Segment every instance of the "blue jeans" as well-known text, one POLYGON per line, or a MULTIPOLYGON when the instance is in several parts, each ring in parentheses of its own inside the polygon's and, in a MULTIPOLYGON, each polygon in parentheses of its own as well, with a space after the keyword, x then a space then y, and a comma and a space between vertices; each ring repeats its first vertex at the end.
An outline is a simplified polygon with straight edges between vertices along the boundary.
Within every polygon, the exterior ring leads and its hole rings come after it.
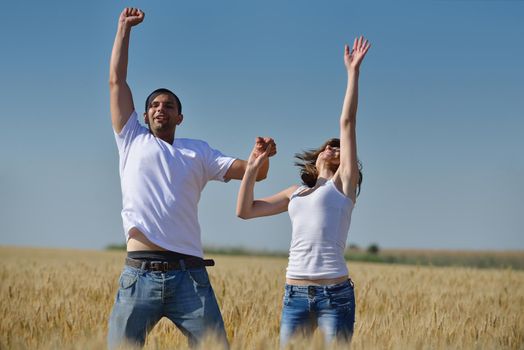
POLYGON ((322 286, 310 285, 312 286, 296 286, 286 284, 281 318, 280 331, 280 344, 283 348, 292 336, 299 332, 304 332, 307 334, 311 334, 317 326, 321 329, 327 342, 334 340, 350 341, 353 333, 355 317, 355 303, 353 283, 349 280, 338 284, 322 286))
POLYGON ((223 320, 205 267, 193 268, 185 270, 175 270, 164 272, 152 272, 129 266, 125 266, 119 280, 119 287, 109 322, 108 347, 112 349, 125 344, 143 346, 148 333, 163 316, 168 317, 188 338, 190 346, 196 346, 205 334, 213 332, 226 348, 228 345, 223 320))

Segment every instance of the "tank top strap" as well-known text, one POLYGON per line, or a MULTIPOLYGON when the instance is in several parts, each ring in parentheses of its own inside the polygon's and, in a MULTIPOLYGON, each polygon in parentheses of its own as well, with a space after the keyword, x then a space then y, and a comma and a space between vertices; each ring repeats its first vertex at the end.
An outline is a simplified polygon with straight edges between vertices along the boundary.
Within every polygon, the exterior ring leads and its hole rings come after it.
POLYGON ((307 186, 303 185, 299 186, 292 194, 291 193, 290 200, 297 196, 300 193, 304 190, 308 188, 307 186))

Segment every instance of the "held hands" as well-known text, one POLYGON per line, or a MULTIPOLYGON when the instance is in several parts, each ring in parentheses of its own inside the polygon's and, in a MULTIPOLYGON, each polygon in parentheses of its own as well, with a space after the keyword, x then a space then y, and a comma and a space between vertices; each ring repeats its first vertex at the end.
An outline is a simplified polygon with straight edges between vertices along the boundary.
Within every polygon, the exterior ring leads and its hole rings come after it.
POLYGON ((125 8, 120 15, 119 19, 119 23, 130 28, 139 24, 143 21, 145 15, 143 11, 139 9, 135 8, 125 8))
POLYGON ((263 138, 258 136, 255 141, 255 144, 251 153, 248 159, 248 166, 257 170, 261 167, 264 162, 270 157, 275 155, 277 151, 275 141, 271 138, 267 137, 263 138))
POLYGON ((361 63, 370 47, 371 46, 367 39, 362 36, 358 37, 360 38, 355 38, 352 49, 350 52, 348 45, 345 45, 344 54, 344 61, 347 71, 358 71, 361 63))

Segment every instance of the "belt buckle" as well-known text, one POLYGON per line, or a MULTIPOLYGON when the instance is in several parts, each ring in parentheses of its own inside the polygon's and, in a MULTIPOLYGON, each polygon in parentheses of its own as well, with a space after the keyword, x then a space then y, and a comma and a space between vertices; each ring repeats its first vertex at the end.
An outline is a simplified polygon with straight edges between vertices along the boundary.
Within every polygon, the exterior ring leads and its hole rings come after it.
POLYGON ((165 272, 169 271, 169 263, 166 261, 156 261, 150 263, 150 265, 151 269, 155 271, 165 272))

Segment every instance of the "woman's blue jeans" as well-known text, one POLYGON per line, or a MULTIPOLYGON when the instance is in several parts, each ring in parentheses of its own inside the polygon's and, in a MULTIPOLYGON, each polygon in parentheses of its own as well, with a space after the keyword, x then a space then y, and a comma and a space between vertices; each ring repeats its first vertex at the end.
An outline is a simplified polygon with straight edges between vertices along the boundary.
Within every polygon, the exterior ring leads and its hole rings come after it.
POLYGON ((281 318, 280 333, 280 344, 283 348, 292 336, 299 332, 305 332, 305 334, 311 334, 315 329, 318 326, 323 333, 327 342, 335 340, 350 341, 354 330, 355 312, 355 301, 353 283, 349 280, 342 283, 332 285, 320 286, 315 285, 305 286, 296 286, 286 284, 281 318))
POLYGON ((191 346, 196 346, 206 333, 214 333, 224 345, 228 346, 223 320, 205 267, 169 271, 165 272, 152 272, 129 266, 125 266, 119 281, 119 287, 109 322, 108 344, 110 349, 126 344, 143 346, 148 333, 162 317, 168 317, 187 337, 191 346))

